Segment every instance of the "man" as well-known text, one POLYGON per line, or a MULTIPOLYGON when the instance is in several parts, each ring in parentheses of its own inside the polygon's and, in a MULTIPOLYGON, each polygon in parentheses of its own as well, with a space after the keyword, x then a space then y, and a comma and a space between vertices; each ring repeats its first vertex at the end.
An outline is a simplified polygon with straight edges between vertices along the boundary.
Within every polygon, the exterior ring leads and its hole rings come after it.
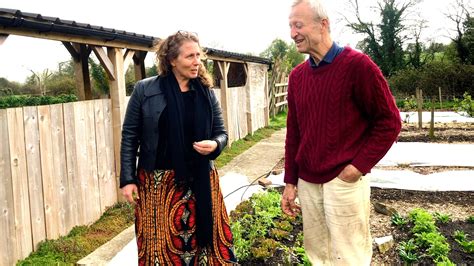
POLYGON ((370 199, 370 189, 368 180, 364 175, 384 156, 398 136, 401 126, 400 115, 386 81, 378 67, 365 55, 348 47, 339 47, 330 37, 330 22, 326 12, 319 0, 297 0, 293 3, 289 19, 291 34, 299 52, 309 54, 309 59, 296 67, 289 76, 287 131, 285 151, 285 187, 282 198, 282 210, 289 215, 296 215, 300 207, 294 202, 298 195, 303 218, 304 244, 307 255, 314 265, 369 265, 372 254, 372 241, 369 229, 370 199))

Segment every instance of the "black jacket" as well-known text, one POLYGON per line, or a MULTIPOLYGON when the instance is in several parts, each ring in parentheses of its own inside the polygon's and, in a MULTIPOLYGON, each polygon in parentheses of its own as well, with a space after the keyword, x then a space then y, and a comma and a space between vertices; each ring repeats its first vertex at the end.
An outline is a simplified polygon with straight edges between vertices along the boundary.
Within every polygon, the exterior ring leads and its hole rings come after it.
MULTIPOLYGON (((121 154, 120 187, 133 183, 138 183, 136 158, 139 150, 138 168, 142 168, 147 171, 154 170, 156 159, 159 136, 158 121, 166 105, 165 94, 160 87, 159 76, 155 76, 137 82, 128 104, 122 129, 121 154)), ((213 91, 209 89, 205 91, 212 111, 211 126, 206 133, 207 138, 218 142, 218 146, 214 152, 208 155, 209 160, 215 160, 227 144, 228 138, 218 101, 213 91)))

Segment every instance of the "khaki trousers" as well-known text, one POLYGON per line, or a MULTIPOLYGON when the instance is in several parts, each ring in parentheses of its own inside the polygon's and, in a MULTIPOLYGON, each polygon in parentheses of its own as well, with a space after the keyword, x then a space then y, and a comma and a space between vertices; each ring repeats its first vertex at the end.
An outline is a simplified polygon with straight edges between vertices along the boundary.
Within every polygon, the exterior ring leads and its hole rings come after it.
POLYGON ((370 189, 367 176, 354 183, 348 183, 336 177, 328 183, 322 184, 309 183, 301 179, 298 180, 298 196, 302 209, 304 241, 305 251, 313 265, 370 265, 372 253, 372 243, 369 220, 370 212, 370 189))

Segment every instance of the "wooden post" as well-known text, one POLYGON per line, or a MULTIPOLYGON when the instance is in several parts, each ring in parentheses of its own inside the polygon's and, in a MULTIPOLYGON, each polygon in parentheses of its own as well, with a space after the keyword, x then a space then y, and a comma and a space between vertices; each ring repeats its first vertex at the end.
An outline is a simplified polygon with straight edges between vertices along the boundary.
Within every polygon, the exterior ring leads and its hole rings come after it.
POLYGON ((74 61, 74 67, 75 77, 77 92, 79 100, 88 100, 92 99, 92 94, 90 78, 89 74, 88 61, 89 56, 91 51, 85 44, 81 44, 67 45, 67 42, 63 42, 63 43, 71 54, 74 61))
POLYGON ((430 124, 429 137, 432 141, 434 138, 434 112, 435 108, 434 107, 434 102, 432 98, 431 101, 431 119, 430 124))
POLYGON ((272 76, 270 80, 269 99, 270 100, 269 105, 269 115, 270 113, 273 118, 275 116, 276 112, 276 105, 275 107, 276 101, 275 95, 276 91, 275 84, 277 84, 280 79, 280 73, 281 73, 280 69, 281 61, 280 59, 276 59, 272 70, 272 76))
MULTIPOLYGON (((109 79, 110 94, 111 98, 112 108, 112 117, 113 139, 114 146, 115 168, 115 172, 118 178, 120 175, 120 150, 121 136, 122 124, 124 119, 126 106, 125 101, 126 88, 125 81, 125 76, 123 62, 123 57, 121 49, 117 48, 108 48, 108 56, 112 64, 115 75, 115 80, 109 79)), ((116 190, 119 193, 118 198, 122 199, 120 192, 120 190, 116 190)))
POLYGON ((416 90, 417 105, 418 113, 418 126, 421 131, 422 128, 422 109, 423 105, 422 90, 418 88, 416 90))
POLYGON ((134 64, 135 78, 136 81, 146 78, 145 64, 144 61, 147 54, 147 52, 145 51, 136 51, 133 57, 134 64))
POLYGON ((268 71, 268 67, 266 67, 265 76, 265 97, 265 107, 264 111, 265 119, 265 126, 268 126, 270 122, 269 108, 270 103, 269 96, 269 86, 268 71))
POLYGON ((230 103, 230 98, 229 100, 230 94, 228 88, 228 80, 227 76, 230 65, 228 62, 218 61, 218 65, 222 78, 220 81, 221 95, 221 105, 225 128, 226 128, 229 136, 228 145, 230 146, 234 140, 234 136, 233 131, 232 124, 230 123, 231 119, 230 114, 231 116, 230 103))
POLYGON ((439 95, 440 109, 442 109, 442 98, 441 87, 438 88, 439 92, 439 95))

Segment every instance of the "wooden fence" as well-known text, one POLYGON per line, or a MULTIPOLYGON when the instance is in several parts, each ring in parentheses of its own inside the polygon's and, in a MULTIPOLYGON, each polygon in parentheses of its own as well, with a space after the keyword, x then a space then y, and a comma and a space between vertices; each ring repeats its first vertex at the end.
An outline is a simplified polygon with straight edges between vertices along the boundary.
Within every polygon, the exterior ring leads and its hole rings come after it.
MULTIPOLYGON (((55 239, 62 235, 66 235, 74 226, 90 224, 98 219, 106 208, 117 202, 118 188, 116 177, 116 166, 114 147, 111 99, 102 99, 62 104, 4 109, 0 111, 0 232, 4 240, 0 242, 0 265, 14 265, 16 261, 27 256, 37 248, 37 244, 46 239, 55 239)), ((265 88, 252 88, 250 86, 230 88, 228 106, 230 124, 235 125, 229 133, 237 140, 265 125, 268 103, 265 88)), ((273 88, 275 108, 283 108, 286 103, 286 84, 278 84, 273 88)), ((126 96, 125 105, 129 101, 126 96)), ((219 97, 220 91, 216 90, 219 97)))
POLYGON ((287 94, 288 78, 287 73, 286 66, 281 59, 277 59, 274 63, 272 70, 271 77, 269 84, 270 88, 269 93, 269 116, 274 117, 278 113, 284 110, 287 106, 287 99, 286 101, 287 94))
POLYGON ((0 234, 4 238, 0 243, 0 265, 14 265, 17 260, 25 257, 36 248, 39 242, 46 239, 53 239, 66 234, 76 225, 86 225, 98 219, 107 207, 113 205, 117 200, 117 185, 114 158, 111 103, 110 99, 103 99, 62 104, 5 109, 0 111, 0 234))
POLYGON ((287 96, 288 82, 284 82, 286 83, 277 83, 272 87, 272 91, 271 95, 272 99, 270 109, 270 113, 272 117, 273 117, 280 112, 286 109, 287 107, 287 96))

